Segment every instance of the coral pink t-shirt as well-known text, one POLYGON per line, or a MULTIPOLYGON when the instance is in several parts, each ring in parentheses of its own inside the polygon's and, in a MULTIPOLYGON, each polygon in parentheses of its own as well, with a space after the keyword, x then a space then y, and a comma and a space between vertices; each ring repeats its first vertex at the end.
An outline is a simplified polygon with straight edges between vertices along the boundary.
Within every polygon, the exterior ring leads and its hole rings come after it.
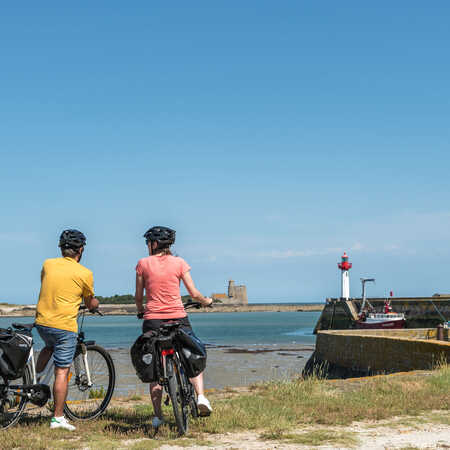
POLYGON ((182 258, 169 255, 153 255, 148 257, 140 259, 136 267, 136 271, 138 275, 143 276, 144 280, 147 300, 144 313, 144 319, 169 319, 186 317, 187 315, 182 304, 180 292, 180 281, 182 276, 192 268, 182 258))

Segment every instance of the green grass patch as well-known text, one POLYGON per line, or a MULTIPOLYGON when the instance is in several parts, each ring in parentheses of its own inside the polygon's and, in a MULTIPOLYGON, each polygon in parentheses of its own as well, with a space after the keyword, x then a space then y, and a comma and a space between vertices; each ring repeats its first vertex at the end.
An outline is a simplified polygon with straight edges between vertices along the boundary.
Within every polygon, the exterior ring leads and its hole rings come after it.
POLYGON ((209 420, 199 423, 198 427, 202 432, 219 433, 236 430, 273 429, 285 430, 301 424, 348 425, 354 421, 367 420, 380 420, 402 415, 415 416, 433 409, 445 410, 450 408, 450 368, 446 366, 426 377, 409 376, 395 377, 380 377, 362 380, 352 384, 352 389, 343 391, 331 383, 315 379, 301 380, 290 382, 276 382, 263 385, 250 393, 214 403, 215 411, 209 420))
MULTIPOLYGON (((156 448, 165 444, 175 444, 209 447, 214 439, 213 434, 254 431, 255 435, 267 440, 314 447, 320 443, 338 447, 357 445, 355 435, 335 427, 349 425, 355 421, 368 421, 376 425, 376 421, 397 418, 392 422, 407 426, 415 421, 448 424, 450 404, 450 370, 448 366, 444 366, 427 376, 406 375, 347 381, 338 383, 316 379, 276 382, 259 385, 247 393, 230 393, 229 398, 210 396, 214 410, 210 417, 190 421, 190 431, 186 437, 179 439, 170 405, 162 407, 167 421, 157 432, 151 427, 153 409, 150 402, 130 407, 110 407, 100 419, 89 422, 74 422, 78 431, 53 430, 49 428, 50 417, 35 415, 24 416, 19 424, 8 430, 0 431, 1 449, 46 449, 51 441, 52 448, 84 448, 105 450, 120 448, 156 448), (302 428, 309 431, 300 432, 302 428)), ((43 408, 43 414, 51 414, 43 408)))
POLYGON ((89 391, 89 399, 101 399, 105 397, 106 396, 106 392, 103 386, 102 386, 98 389, 96 389, 94 388, 89 391))

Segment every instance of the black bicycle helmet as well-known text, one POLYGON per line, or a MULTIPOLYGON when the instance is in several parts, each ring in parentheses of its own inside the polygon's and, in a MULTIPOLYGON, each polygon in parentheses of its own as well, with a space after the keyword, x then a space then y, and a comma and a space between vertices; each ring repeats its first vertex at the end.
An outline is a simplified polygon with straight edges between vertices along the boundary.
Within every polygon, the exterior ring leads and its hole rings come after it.
POLYGON ((150 228, 144 235, 144 239, 145 237, 147 243, 151 241, 155 241, 158 242, 158 248, 161 248, 172 245, 175 241, 176 231, 164 226, 157 226, 150 228))
POLYGON ((77 230, 73 229, 69 229, 63 231, 60 237, 59 243, 59 247, 62 248, 68 249, 70 248, 76 250, 86 245, 86 239, 85 235, 81 232, 77 230))

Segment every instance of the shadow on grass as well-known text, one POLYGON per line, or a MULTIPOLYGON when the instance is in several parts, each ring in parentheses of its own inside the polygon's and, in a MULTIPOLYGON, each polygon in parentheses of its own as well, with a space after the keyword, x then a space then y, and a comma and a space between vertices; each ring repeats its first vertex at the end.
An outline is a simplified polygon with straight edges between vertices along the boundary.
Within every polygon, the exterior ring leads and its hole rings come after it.
MULTIPOLYGON (((34 414, 32 415, 25 412, 21 417, 19 421, 15 426, 19 425, 26 426, 38 426, 46 424, 49 425, 50 423, 51 417, 49 416, 39 414, 39 415, 34 414)), ((10 429, 14 429, 14 426, 13 428, 10 429)))
POLYGON ((165 424, 158 429, 153 428, 151 421, 154 416, 153 415, 147 416, 149 415, 144 416, 136 414, 132 414, 128 411, 117 410, 115 411, 106 412, 102 417, 103 420, 110 422, 104 426, 104 431, 117 435, 136 435, 143 434, 151 438, 157 439, 160 436, 164 438, 174 438, 179 437, 178 431, 175 422, 165 422, 165 424))

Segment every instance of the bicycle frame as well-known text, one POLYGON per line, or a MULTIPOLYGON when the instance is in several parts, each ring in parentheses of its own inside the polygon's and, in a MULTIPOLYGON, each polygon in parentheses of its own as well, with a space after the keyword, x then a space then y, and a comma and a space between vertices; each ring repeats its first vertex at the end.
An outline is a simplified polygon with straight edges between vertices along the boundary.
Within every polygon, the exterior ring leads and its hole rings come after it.
MULTIPOLYGON (((80 321, 81 318, 80 329, 77 339, 77 345, 75 353, 75 357, 82 352, 87 381, 87 386, 90 387, 93 385, 91 377, 91 374, 87 357, 86 345, 94 345, 96 341, 85 341, 85 335, 82 329, 84 321, 85 312, 85 308, 81 307, 78 319, 80 321)), ((54 366, 53 355, 51 355, 39 379, 39 383, 49 385, 54 371, 54 366)), ((31 368, 32 384, 38 384, 34 352, 34 345, 33 343, 27 364, 31 368)), ((81 371, 78 366, 78 362, 75 358, 75 371, 77 375, 81 371)))
MULTIPOLYGON (((107 351, 99 346, 95 345, 95 341, 86 341, 82 327, 86 308, 82 307, 78 316, 80 332, 78 334, 74 359, 68 376, 69 381, 68 390, 74 394, 74 400, 69 400, 64 403, 64 412, 71 420, 90 420, 96 418, 105 411, 112 397, 115 383, 115 372, 113 360, 107 351), (98 361, 105 369, 100 375, 89 366, 93 364, 98 368, 98 361), (97 361, 93 363, 88 361, 97 361)), ((52 398, 50 386, 55 367, 53 355, 50 356, 45 367, 39 374, 36 370, 35 353, 34 344, 32 344, 24 373, 22 377, 22 384, 10 384, 9 380, 4 377, 4 383, 0 383, 0 413, 1 417, 0 428, 4 429, 17 423, 21 416, 28 401, 40 407, 44 406, 52 398), (7 412, 11 404, 18 407, 9 417, 7 412), (16 399, 20 397, 20 402, 16 399), (6 410, 3 409, 6 404, 6 410)), ((31 331, 33 325, 27 324, 11 324, 15 329, 31 331)), ((99 315, 103 315, 100 311, 96 311, 99 315)))
MULTIPOLYGON (((170 375, 167 370, 168 365, 167 362, 168 358, 175 360, 175 367, 179 368, 183 371, 182 359, 180 358, 176 343, 174 337, 174 332, 172 331, 167 334, 161 334, 167 339, 164 339, 164 348, 161 348, 158 344, 158 371, 160 375, 159 383, 163 386, 168 394, 168 380, 170 375)), ((188 403, 189 389, 183 381, 181 385, 183 396, 183 403, 188 403)))

